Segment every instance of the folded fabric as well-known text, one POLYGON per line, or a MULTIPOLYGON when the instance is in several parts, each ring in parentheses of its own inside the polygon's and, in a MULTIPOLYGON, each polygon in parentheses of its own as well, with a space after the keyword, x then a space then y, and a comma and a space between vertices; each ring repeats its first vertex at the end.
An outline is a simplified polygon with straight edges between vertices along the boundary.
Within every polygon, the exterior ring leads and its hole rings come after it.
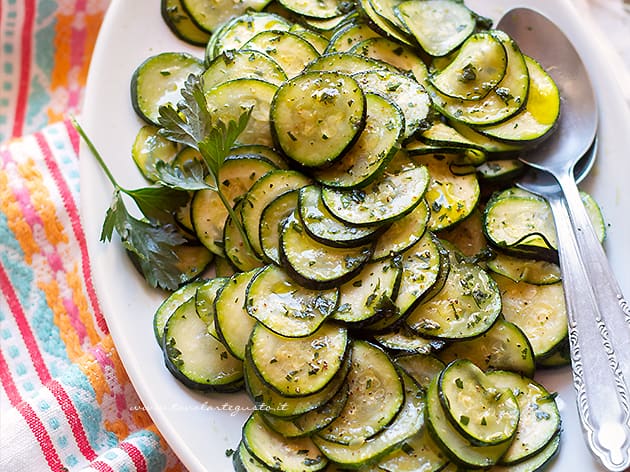
POLYGON ((0 147, 0 382, 0 470, 16 472, 79 470, 117 471, 175 471, 183 468, 161 437, 142 406, 117 355, 92 284, 88 254, 78 208, 79 195, 78 136, 68 121, 62 121, 30 136, 10 141, 0 147))

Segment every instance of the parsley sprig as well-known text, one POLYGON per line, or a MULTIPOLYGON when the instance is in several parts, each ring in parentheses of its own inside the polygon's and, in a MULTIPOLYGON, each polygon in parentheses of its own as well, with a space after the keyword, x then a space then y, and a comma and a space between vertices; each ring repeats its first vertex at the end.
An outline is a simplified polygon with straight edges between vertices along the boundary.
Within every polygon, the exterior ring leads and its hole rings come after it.
POLYGON ((210 182, 204 178, 203 167, 193 165, 186 169, 177 168, 165 163, 159 163, 156 167, 159 182, 168 187, 181 190, 198 190, 207 188, 216 192, 242 236, 243 241, 251 251, 250 244, 240 219, 235 213, 231 203, 222 191, 219 179, 219 172, 239 136, 245 129, 251 116, 252 108, 247 109, 237 120, 231 120, 226 124, 220 120, 214 121, 207 107, 202 78, 192 73, 187 79, 181 92, 182 100, 176 110, 171 104, 160 106, 158 121, 161 126, 160 134, 173 142, 180 143, 198 150, 209 173, 210 182))
POLYGON ((177 246, 181 245, 187 241, 177 230, 173 220, 173 212, 187 203, 188 195, 180 190, 162 186, 155 186, 136 189, 126 189, 117 182, 94 145, 78 122, 73 119, 73 125, 85 142, 114 188, 112 201, 106 213, 100 236, 102 243, 111 241, 114 230, 117 232, 125 249, 130 252, 134 261, 150 285, 170 290, 176 289, 181 282, 181 271, 178 266, 177 246), (130 214, 123 199, 123 193, 132 199, 145 218, 140 220, 130 214))

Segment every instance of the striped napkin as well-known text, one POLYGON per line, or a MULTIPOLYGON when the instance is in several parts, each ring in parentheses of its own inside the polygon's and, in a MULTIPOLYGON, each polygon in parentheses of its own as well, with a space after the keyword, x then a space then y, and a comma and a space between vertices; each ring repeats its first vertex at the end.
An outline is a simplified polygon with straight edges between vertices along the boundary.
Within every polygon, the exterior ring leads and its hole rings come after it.
POLYGON ((116 352, 92 284, 88 254, 78 206, 79 192, 78 136, 67 118, 80 107, 92 47, 109 0, 0 0, 0 199, 0 471, 22 472, 57 471, 175 471, 183 469, 143 409, 116 352))

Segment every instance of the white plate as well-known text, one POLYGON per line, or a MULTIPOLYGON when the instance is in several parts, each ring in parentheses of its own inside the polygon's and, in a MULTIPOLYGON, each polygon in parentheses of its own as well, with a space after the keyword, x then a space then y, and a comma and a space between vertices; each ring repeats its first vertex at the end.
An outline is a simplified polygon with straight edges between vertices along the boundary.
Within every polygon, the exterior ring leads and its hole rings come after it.
MULTIPOLYGON (((162 293, 149 289, 133 268, 118 243, 100 244, 99 235, 105 213, 111 200, 112 188, 84 146, 81 153, 81 204, 96 290, 119 354, 140 397, 160 431, 189 470, 231 470, 231 462, 224 451, 237 446, 246 411, 236 411, 252 407, 244 395, 201 395, 186 389, 167 372, 152 332, 152 315, 163 297, 162 293)), ((131 160, 130 151, 135 135, 141 124, 130 106, 129 81, 134 68, 149 56, 164 51, 190 51, 203 58, 203 50, 186 45, 174 37, 162 21, 157 0, 113 0, 102 27, 92 59, 82 119, 83 125, 120 183, 131 188, 145 185, 131 160)), ((597 198, 609 223, 607 249, 625 294, 630 296, 630 246, 626 242, 630 231, 628 179, 630 175, 630 160, 627 155, 630 148, 629 117, 618 86, 611 79, 613 66, 600 40, 593 35, 568 0, 541 0, 492 2, 487 0, 470 0, 469 4, 475 11, 496 19, 511 6, 533 6, 561 25, 583 57, 598 93, 601 110, 601 137, 598 163, 583 187, 597 198)), ((552 391, 557 391, 563 418, 563 432, 561 450, 552 471, 583 471, 600 470, 584 445, 577 414, 569 369, 541 373, 539 379, 552 391)))

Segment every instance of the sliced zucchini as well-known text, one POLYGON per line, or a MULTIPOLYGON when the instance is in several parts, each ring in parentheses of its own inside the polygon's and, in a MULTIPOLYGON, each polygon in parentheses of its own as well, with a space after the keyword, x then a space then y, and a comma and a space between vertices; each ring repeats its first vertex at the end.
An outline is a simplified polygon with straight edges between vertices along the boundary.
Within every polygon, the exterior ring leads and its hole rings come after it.
POLYGON ((440 238, 447 241, 459 249, 465 256, 469 257, 485 259, 485 255, 490 252, 487 241, 483 233, 481 213, 477 207, 469 216, 455 225, 439 233, 440 238))
POLYGON ((249 453, 242 440, 240 441, 239 446, 232 456, 232 462, 235 472, 268 472, 272 470, 263 463, 249 453))
POLYGON ((268 30, 257 34, 242 47, 243 49, 259 51, 269 56, 279 64, 289 79, 293 78, 303 71, 306 65, 319 56, 317 50, 307 41, 296 34, 288 31, 272 31, 268 30))
POLYGON ((273 262, 277 265, 281 265, 280 252, 280 236, 286 219, 294 213, 298 207, 298 191, 291 191, 283 194, 267 205, 260 216, 260 225, 259 229, 260 237, 260 243, 263 254, 263 259, 269 262, 273 262))
MULTIPOLYGON (((441 152, 452 153, 456 150, 465 156, 467 163, 477 166, 486 161, 486 155, 484 148, 473 140, 469 139, 447 124, 440 121, 434 121, 430 128, 422 131, 419 136, 422 142, 443 149, 441 152)), ((427 154, 427 151, 416 143, 411 142, 406 144, 406 149, 412 154, 427 154)))
POLYGON ((244 78, 230 81, 217 86, 205 92, 208 109, 214 119, 227 123, 233 120, 237 122, 240 115, 249 110, 253 110, 251 114, 247 125, 238 138, 239 144, 258 144, 273 145, 269 123, 269 112, 272 100, 278 87, 268 82, 256 79, 248 79, 244 78))
POLYGON ((411 32, 407 27, 405 23, 396 15, 395 11, 396 7, 404 0, 368 0, 372 9, 381 19, 385 23, 389 25, 392 29, 397 30, 403 34, 409 35, 411 32))
POLYGON ((312 46, 313 46, 319 55, 323 54, 328 45, 328 39, 321 34, 304 26, 297 24, 291 26, 290 31, 308 42, 312 46))
POLYGON ((481 147, 488 153, 495 153, 495 155, 502 156, 505 154, 510 154, 523 148, 525 146, 520 143, 509 143, 500 141, 481 134, 470 126, 455 120, 449 120, 449 124, 460 134, 472 142, 481 147))
POLYGON ((297 213, 288 217, 283 226, 280 239, 280 258, 291 277, 303 286, 313 289, 324 289, 336 287, 355 276, 370 259, 373 251, 373 244, 370 243, 354 247, 334 247, 325 245, 309 236, 297 213))
MULTIPOLYGON (((177 257, 177 262, 175 265, 178 272, 177 279, 179 285, 189 282, 204 273, 207 268, 213 260, 213 254, 204 246, 195 243, 192 243, 175 246, 174 251, 177 257)), ((140 264, 144 263, 141 260, 140 264)))
POLYGON ((166 323, 164 330, 163 345, 165 363, 170 372, 187 387, 200 390, 225 391, 232 391, 237 390, 242 386, 243 372, 243 363, 228 352, 221 342, 208 333, 206 323, 197 315, 194 298, 190 298, 176 309, 166 323))
POLYGON ((265 422, 260 411, 254 411, 243 427, 242 440, 250 454, 271 469, 282 470, 288 472, 304 472, 319 471, 326 467, 328 462, 310 438, 286 438, 272 430, 265 422))
POLYGON ((498 160, 487 161, 476 168, 478 175, 482 180, 489 182, 501 182, 514 180, 524 172, 525 166, 519 159, 502 159, 498 160))
POLYGON ((507 388, 498 388, 495 384, 488 380, 484 372, 468 359, 459 359, 448 364, 438 377, 438 395, 445 413, 449 420, 462 435, 473 444, 479 446, 490 446, 510 442, 515 435, 519 420, 520 412, 519 405, 511 389, 507 388))
POLYGON ((402 369, 415 380, 420 387, 426 390, 429 386, 434 377, 438 376, 446 366, 444 362, 434 355, 428 354, 415 353, 397 356, 395 359, 395 364, 402 369))
POLYGON ((364 39, 350 48, 350 52, 357 53, 390 64, 405 73, 411 73, 417 82, 421 84, 427 79, 428 75, 427 67, 414 48, 391 39, 376 36, 370 38, 364 39))
POLYGON ((476 25, 475 15, 464 4, 457 1, 445 0, 412 0, 399 3, 397 7, 397 12, 400 19, 412 33, 419 44, 430 56, 444 56, 462 44, 474 30, 476 25))
POLYGON ((171 104, 174 108, 181 99, 180 90, 190 74, 200 75, 204 68, 202 61, 190 54, 179 52, 165 52, 149 57, 134 70, 131 81, 131 101, 134 109, 140 118, 153 125, 159 126, 159 107, 171 104))
POLYGON ((381 346, 388 350, 397 353, 406 353, 426 355, 440 349, 444 346, 444 342, 439 340, 424 338, 411 331, 403 322, 391 330, 383 333, 378 333, 374 335, 374 340, 381 346))
POLYGON ((421 165, 426 166, 430 175, 430 182, 425 197, 431 211, 431 215, 428 224, 428 229, 432 231, 444 230, 469 216, 476 206, 480 193, 480 187, 475 174, 459 175, 452 174, 450 163, 457 157, 453 155, 432 155, 413 156, 414 161, 421 165))
POLYGON ((279 0, 280 4, 292 12, 309 17, 319 19, 328 19, 336 17, 343 13, 344 13, 342 3, 337 0, 327 0, 323 1, 311 0, 279 0))
POLYGON ((222 277, 216 277, 203 282, 197 289, 195 295, 195 307, 198 315, 202 321, 208 325, 212 325, 210 333, 214 336, 218 338, 214 330, 215 312, 215 299, 217 294, 229 279, 222 277))
POLYGON ((223 235, 223 248, 225 256, 239 271, 249 271, 264 265, 263 261, 254 251, 247 235, 243 235, 241 228, 243 227, 242 212, 245 200, 239 200, 236 204, 233 211, 236 221, 232 216, 228 216, 225 225, 223 235))
POLYGON ((386 456, 377 463, 377 467, 379 471, 392 472, 435 472, 442 471, 445 466, 449 462, 447 457, 436 444, 425 427, 406 440, 394 451, 386 456))
POLYGON ((543 386, 531 379, 512 372, 497 371, 487 373, 487 378, 497 389, 510 389, 518 402, 520 413, 516 434, 512 443, 500 460, 500 464, 516 464, 538 454, 560 433, 561 419, 554 395, 550 394, 543 386))
POLYGON ((365 92, 372 92, 380 94, 388 98, 399 106, 404 116, 405 122, 405 130, 402 136, 406 139, 422 128, 426 127, 429 110, 430 98, 423 86, 414 79, 400 72, 381 70, 371 70, 364 72, 359 72, 353 75, 365 92))
POLYGON ((281 394, 288 397, 296 397, 310 395, 320 391, 328 385, 341 367, 349 350, 349 343, 347 331, 343 326, 330 323, 325 323, 312 334, 306 337, 294 338, 287 338, 274 333, 258 322, 252 331, 248 347, 253 367, 264 383, 281 394))
POLYGON ((554 458, 558 452, 561 440, 560 434, 556 434, 547 444, 544 448, 535 455, 515 464, 505 465, 495 465, 493 468, 493 472, 540 472, 546 469, 549 464, 554 458))
POLYGON ((249 283, 259 269, 255 269, 247 272, 240 272, 233 275, 226 281, 216 295, 214 303, 215 328, 219 338, 233 355, 242 360, 244 359, 246 347, 256 320, 249 315, 245 308, 246 291, 249 283))
POLYGON ((441 290, 449 271, 449 258, 442 246, 432 233, 427 231, 419 242, 403 253, 401 261, 402 271, 400 286, 395 302, 400 312, 406 314, 425 298, 436 291, 441 290))
POLYGON ((256 274, 248 287, 246 307, 248 313, 276 333, 288 337, 298 337, 311 335, 334 312, 337 306, 339 293, 338 289, 320 290, 307 289, 292 281, 286 273, 278 267, 269 265, 256 274))
POLYGON ((536 359, 546 357, 567 337, 568 331, 567 325, 568 321, 564 296, 564 291, 561 283, 546 285, 533 285, 522 281, 517 283, 507 278, 497 274, 492 274, 501 293, 503 307, 502 312, 505 318, 519 327, 525 334, 530 342, 536 359))
POLYGON ((569 342, 568 338, 563 341, 545 357, 537 360, 537 366, 541 368, 555 368, 567 366, 571 364, 571 355, 569 342))
POLYGON ((375 225, 393 221, 411 212, 422 200, 429 181, 429 174, 426 167, 420 166, 403 170, 397 173, 386 173, 362 189, 343 190, 324 188, 322 192, 322 198, 325 205, 332 214, 341 220, 350 224, 361 225, 375 225))
POLYGON ((206 92, 215 87, 231 80, 240 79, 257 79, 266 81, 275 85, 279 85, 287 79, 286 74, 279 64, 262 52, 249 50, 242 50, 234 51, 230 50, 217 55, 208 66, 202 76, 204 89, 206 92))
POLYGON ((206 31, 198 27, 192 20, 190 16, 184 8, 180 0, 161 0, 161 13, 162 17, 169 28, 177 37, 190 44, 198 46, 205 46, 209 40, 210 34, 206 31))
POLYGON ((387 69, 392 67, 387 64, 358 54, 347 52, 337 52, 333 53, 327 53, 316 59, 307 66, 307 71, 333 71, 350 75, 357 73, 378 69, 387 69))
POLYGON ((529 75, 529 90, 524 108, 518 114, 499 124, 477 128, 481 133, 493 138, 506 141, 527 142, 539 141, 549 134, 557 122, 560 112, 560 94, 554 81, 540 65, 532 58, 524 56, 529 75))
POLYGON ((311 395, 296 397, 288 397, 280 394, 262 381, 253 366, 247 350, 244 365, 245 385, 247 392, 257 409, 263 411, 267 414, 286 419, 295 418, 299 415, 314 411, 329 402, 346 384, 346 378, 350 368, 350 356, 348 356, 342 366, 333 379, 324 389, 311 395))
POLYGON ((450 344, 443 349, 437 354, 439 358, 448 363, 458 359, 467 359, 471 361, 484 371, 493 370, 506 370, 519 373, 528 377, 533 377, 535 372, 535 361, 533 349, 527 337, 518 326, 500 317, 490 329, 479 337, 450 344))
POLYGON ((445 284, 438 293, 415 308, 406 319, 407 324, 415 331, 421 335, 446 339, 461 339, 475 337, 487 331, 495 321, 501 312, 501 296, 496 283, 479 265, 467 261, 459 254, 455 248, 449 249, 450 269, 445 284))
POLYGON ((474 34, 463 43, 457 54, 450 64, 433 75, 429 79, 432 85, 443 94, 447 96, 464 100, 479 100, 485 97, 504 77, 507 65, 507 56, 504 46, 488 31, 474 34))
POLYGON ((344 52, 348 51, 357 44, 366 39, 380 37, 379 33, 369 26, 369 24, 365 22, 351 22, 336 30, 331 37, 325 52, 330 53, 344 52))
MULTIPOLYGON (((329 441, 318 435, 313 436, 313 440, 324 454, 332 461, 337 463, 341 468, 364 469, 402 445, 404 441, 410 438, 421 430, 425 424, 425 396, 413 380, 405 372, 400 373, 404 386, 404 399, 402 407, 389 426, 373 437, 362 442, 347 444, 342 444, 329 441)), ((375 410, 379 409, 382 405, 376 405, 375 410)))
POLYGON ((412 35, 405 31, 400 29, 392 24, 391 22, 387 21, 374 10, 373 3, 369 0, 358 0, 357 5, 363 16, 368 17, 370 26, 382 36, 393 39, 407 45, 414 45, 415 43, 412 35))
POLYGON ((289 167, 288 163, 284 157, 271 147, 258 144, 253 144, 249 145, 237 145, 230 150, 230 158, 234 156, 251 156, 265 159, 274 164, 277 168, 284 169, 288 169, 289 167))
POLYGON ((220 0, 212 2, 208 2, 203 0, 182 0, 182 5, 195 23, 202 29, 211 33, 227 21, 233 18, 244 14, 249 11, 260 11, 268 4, 270 0, 246 0, 236 3, 230 0, 220 0))
POLYGON ((385 228, 385 226, 380 227, 352 226, 348 225, 334 217, 325 206, 321 197, 321 188, 316 185, 308 185, 299 191, 298 207, 300 220, 305 231, 314 239, 325 245, 335 247, 354 247, 369 243, 375 239, 385 228))
POLYGON ((373 93, 366 93, 367 114, 364 128, 357 140, 349 150, 337 161, 330 168, 316 169, 311 173, 317 181, 327 186, 339 188, 350 188, 364 186, 376 178, 398 149, 405 126, 404 117, 400 108, 387 98, 373 93))
POLYGON ((170 294, 160 305, 154 314, 153 323, 154 335, 161 348, 164 334, 164 328, 169 318, 179 306, 195 296, 197 287, 205 282, 202 280, 197 280, 184 285, 183 285, 175 291, 170 294))
POLYGON ((349 281, 340 286, 339 306, 333 315, 334 319, 345 322, 350 326, 361 326, 367 323, 396 315, 398 311, 393 304, 400 280, 401 270, 392 259, 386 259, 365 265, 359 274, 349 281))
POLYGON ((426 394, 427 416, 427 423, 430 434, 443 451, 447 454, 452 462, 462 467, 479 469, 480 468, 487 468, 497 463, 510 445, 510 441, 505 441, 497 445, 487 446, 477 446, 462 436, 449 419, 440 399, 438 385, 439 376, 436 376, 430 384, 426 394))
POLYGON ((297 171, 279 169, 270 172, 261 177, 249 190, 244 197, 241 212, 244 228, 253 250, 257 256, 262 257, 263 254, 260 235, 260 230, 261 216, 266 206, 281 195, 292 190, 297 190, 307 185, 311 182, 309 178, 297 171))
POLYGON ((493 29, 492 34, 502 43, 507 55, 507 67, 503 78, 496 87, 489 92, 484 98, 477 100, 464 100, 447 96, 433 87, 428 87, 428 91, 435 105, 442 114, 455 121, 459 121, 471 125, 488 125, 498 123, 511 117, 521 110, 525 103, 529 87, 529 75, 525 60, 517 45, 506 33, 493 29))
POLYGON ((560 267, 556 264, 551 262, 539 260, 518 258, 501 253, 496 253, 494 257, 487 261, 487 268, 494 272, 509 278, 515 282, 523 281, 531 284, 542 285, 558 283, 561 279, 560 267))
POLYGON ((350 148, 359 136, 365 124, 366 106, 364 94, 355 80, 348 76, 333 72, 306 72, 284 83, 278 90, 273 101, 270 118, 275 142, 284 153, 299 164, 308 167, 317 167, 331 162, 339 158, 346 150, 350 148))
POLYGON ((158 132, 159 128, 151 125, 144 125, 138 132, 132 146, 132 157, 137 167, 143 176, 151 182, 155 182, 158 178, 155 165, 159 161, 170 163, 174 160, 177 154, 177 145, 173 142, 161 136, 158 132))
POLYGON ((265 413, 264 418, 271 428, 286 437, 298 437, 310 435, 326 427, 338 417, 348 399, 348 387, 346 382, 331 399, 319 407, 293 418, 284 418, 265 413))
POLYGON ((408 249, 420 240, 424 234, 429 220, 430 212, 427 202, 422 200, 410 213, 395 221, 380 235, 376 243, 372 259, 376 260, 406 251, 408 249))

